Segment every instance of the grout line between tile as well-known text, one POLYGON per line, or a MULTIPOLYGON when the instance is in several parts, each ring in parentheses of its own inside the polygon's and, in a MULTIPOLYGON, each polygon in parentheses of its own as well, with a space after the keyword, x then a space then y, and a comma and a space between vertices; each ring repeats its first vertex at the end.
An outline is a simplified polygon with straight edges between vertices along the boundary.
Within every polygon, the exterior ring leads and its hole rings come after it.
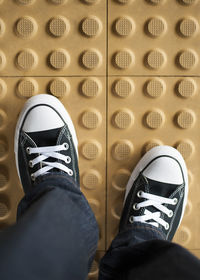
POLYGON ((108 94, 108 0, 106 2, 106 182, 106 187, 105 196, 106 194, 105 201, 105 251, 107 248, 107 217, 108 203, 107 198, 108 200, 108 190, 107 179, 108 169, 107 171, 108 165, 108 99, 109 101, 108 94))

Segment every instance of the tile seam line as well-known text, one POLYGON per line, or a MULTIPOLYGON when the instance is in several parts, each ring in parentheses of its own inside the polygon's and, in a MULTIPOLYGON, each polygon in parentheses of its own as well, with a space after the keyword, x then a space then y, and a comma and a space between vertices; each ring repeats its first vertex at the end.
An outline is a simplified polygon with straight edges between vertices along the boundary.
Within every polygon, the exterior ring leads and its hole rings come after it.
POLYGON ((105 165, 106 171, 106 175, 105 173, 106 178, 106 182, 105 199, 105 250, 107 250, 107 228, 108 212, 107 214, 108 206, 108 179, 107 181, 108 173, 108 83, 109 75, 108 70, 109 72, 108 57, 108 0, 106 2, 106 167, 105 165))
POLYGON ((140 78, 144 77, 155 77, 172 78, 187 77, 196 78, 200 78, 200 75, 84 75, 69 75, 51 76, 52 75, 48 76, 44 75, 38 76, 33 75, 25 76, 1 76, 0 74, 0 78, 66 78, 71 78, 75 77, 79 78, 88 78, 97 77, 102 78, 119 77, 136 77, 140 78))

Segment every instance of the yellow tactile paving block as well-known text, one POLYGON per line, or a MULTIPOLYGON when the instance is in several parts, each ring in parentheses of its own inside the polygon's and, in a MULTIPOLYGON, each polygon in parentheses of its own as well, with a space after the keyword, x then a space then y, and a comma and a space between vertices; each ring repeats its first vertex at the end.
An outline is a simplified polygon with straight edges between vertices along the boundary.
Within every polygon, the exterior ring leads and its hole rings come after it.
POLYGON ((96 216, 100 229, 99 249, 105 249, 105 205, 106 201, 105 197, 106 181, 105 177, 106 171, 105 164, 102 164, 106 156, 106 145, 105 140, 106 136, 105 101, 105 78, 96 78, 92 77, 88 78, 80 77, 57 78, 53 77, 21 78, 4 78, 0 78, 0 90, 1 101, 0 118, 0 220, 2 225, 9 224, 14 222, 17 203, 22 195, 22 192, 18 182, 15 165, 13 151, 13 147, 15 123, 19 112, 27 98, 40 92, 48 92, 60 98, 70 114, 75 125, 79 142, 79 161, 81 184, 82 190, 86 196, 96 216))
POLYGON ((199 185, 199 163, 200 157, 199 138, 199 88, 200 84, 199 39, 199 20, 200 0, 21 0, 0 0, 0 229, 15 222, 16 206, 23 194, 17 178, 13 153, 13 136, 17 117, 26 99, 36 94, 45 92, 58 96, 71 115, 77 131, 79 144, 81 187, 96 215, 100 229, 100 238, 97 255, 89 279, 97 279, 97 263, 116 233, 123 203, 124 189, 130 173, 142 155, 153 146, 163 144, 173 145, 184 155, 189 171, 190 187, 188 204, 183 222, 174 239, 175 241, 191 250, 195 255, 199 256, 200 246, 199 234, 200 230, 199 216, 200 212, 199 185))
POLYGON ((106 34, 105 29, 106 1, 100 1, 98 4, 98 10, 92 3, 98 1, 83 0, 57 1, 59 0, 45 1, 12 0, 10 1, 3 1, 0 7, 0 35, 1 39, 0 50, 0 65, 1 75, 11 76, 41 76, 46 75, 50 76, 71 75, 91 75, 91 69, 94 75, 102 75, 105 73, 106 63, 105 57, 106 49, 106 34))
POLYGON ((200 200, 198 194, 199 167, 198 162, 200 158, 200 150, 198 132, 198 120, 200 116, 199 106, 194 104, 199 104, 200 100, 199 92, 200 82, 200 78, 172 77, 119 77, 113 77, 109 79, 108 87, 109 97, 108 120, 109 124, 108 155, 108 214, 107 230, 108 242, 110 242, 116 233, 117 228, 123 204, 123 196, 128 178, 134 167, 143 154, 153 146, 162 144, 174 146, 181 152, 186 161, 189 172, 189 197, 185 215, 181 226, 174 240, 190 249, 200 248, 199 232, 200 230, 199 215, 200 200))
POLYGON ((115 1, 108 1, 108 23, 109 27, 108 31, 109 41, 108 48, 109 74, 114 75, 187 75, 187 73, 198 75, 200 70, 198 44, 197 44, 199 33, 199 17, 200 3, 197 1, 186 1, 182 0, 178 1, 161 0, 156 1, 152 0, 140 1, 117 0, 115 1))

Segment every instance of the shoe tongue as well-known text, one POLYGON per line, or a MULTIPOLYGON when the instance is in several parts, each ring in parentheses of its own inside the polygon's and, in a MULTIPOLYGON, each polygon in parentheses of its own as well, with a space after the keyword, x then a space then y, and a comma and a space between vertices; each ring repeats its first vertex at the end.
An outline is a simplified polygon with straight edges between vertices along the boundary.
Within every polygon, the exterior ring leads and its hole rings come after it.
POLYGON ((33 132, 25 133, 36 143, 37 147, 54 146, 57 144, 57 141, 61 128, 58 128, 50 130, 35 132, 33 132))
MULTIPOLYGON (((145 191, 150 193, 151 194, 164 197, 167 198, 171 197, 170 196, 175 190, 179 185, 174 184, 170 184, 153 180, 146 177, 144 178, 147 180, 147 184, 145 187, 145 191)), ((158 209, 157 209, 153 206, 150 206, 146 207, 146 209, 153 213, 159 211, 158 209)), ((155 222, 154 220, 150 220, 147 222, 155 222)))
POLYGON ((153 180, 148 178, 146 178, 148 182, 149 193, 155 195, 164 197, 169 198, 169 197, 175 190, 179 185, 175 184, 170 184, 153 180))
MULTIPOLYGON (((55 129, 49 130, 36 132, 32 132, 26 133, 36 144, 38 148, 39 147, 53 146, 57 145, 57 139, 58 139, 61 128, 57 128, 55 129)), ((39 163, 34 167, 33 171, 35 172, 40 168, 45 166, 44 164, 40 163, 39 163)), ((55 162, 58 161, 54 158, 49 157, 46 161, 51 162, 55 162)), ((54 168, 50 171, 53 172, 60 172, 60 170, 56 168, 54 168)))

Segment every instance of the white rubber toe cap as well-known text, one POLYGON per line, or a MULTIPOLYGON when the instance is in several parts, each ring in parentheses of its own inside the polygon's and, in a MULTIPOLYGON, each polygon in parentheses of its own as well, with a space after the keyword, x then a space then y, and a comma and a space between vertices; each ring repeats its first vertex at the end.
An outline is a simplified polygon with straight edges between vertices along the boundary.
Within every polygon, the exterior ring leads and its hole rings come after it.
POLYGON ((39 105, 39 106, 33 108, 28 114, 26 118, 22 129, 26 132, 36 132, 53 129, 62 127, 63 125, 64 127, 64 123, 61 118, 51 107, 43 105, 39 105))
POLYGON ((183 176, 179 163, 174 159, 170 157, 164 156, 158 158, 151 162, 147 168, 143 171, 143 175, 150 179, 161 182, 165 183, 174 184, 182 184, 183 182, 183 176))

